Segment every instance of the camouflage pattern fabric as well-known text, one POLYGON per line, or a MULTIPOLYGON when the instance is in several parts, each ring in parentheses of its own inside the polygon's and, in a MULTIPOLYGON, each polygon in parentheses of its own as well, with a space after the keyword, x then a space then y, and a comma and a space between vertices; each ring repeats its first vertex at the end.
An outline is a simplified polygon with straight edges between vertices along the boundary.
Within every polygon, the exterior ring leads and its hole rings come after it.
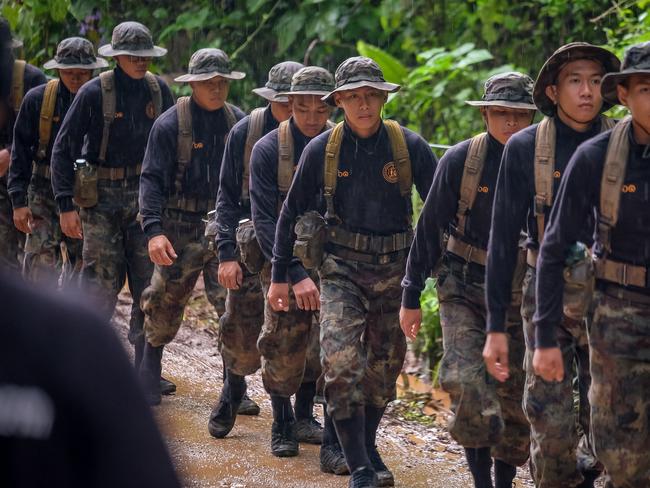
MULTIPOLYGON (((202 222, 185 222, 168 218, 163 221, 164 234, 170 241, 178 257, 169 267, 156 265, 149 285, 142 294, 141 306, 145 315, 144 330, 147 342, 155 347, 166 345, 174 339, 182 323, 184 310, 190 298, 201 271, 205 271, 211 263, 217 262, 216 253, 209 249, 207 239, 204 235, 205 227, 202 222)), ((206 280, 206 296, 211 285, 206 280)))
POLYGON ((482 355, 486 337, 486 317, 485 290, 482 275, 478 281, 442 265, 437 282, 444 351, 440 371, 441 387, 450 394, 452 403, 448 427, 451 435, 462 447, 473 448, 491 447, 491 456, 514 466, 521 466, 528 460, 530 443, 530 428, 522 408, 524 381, 523 362, 525 347, 521 317, 515 301, 508 313, 506 331, 509 337, 509 354, 510 378, 504 383, 499 383, 487 373, 482 355))
POLYGON ((532 364, 534 349, 534 328, 532 320, 535 309, 535 285, 536 271, 529 267, 524 280, 522 311, 526 341, 526 355, 525 359, 526 385, 524 396, 524 409, 531 426, 531 474, 537 487, 573 487, 583 481, 582 470, 600 470, 601 466, 595 457, 589 435, 590 411, 587 394, 591 380, 589 369, 589 350, 586 323, 565 317, 562 323, 557 329, 557 341, 562 352, 565 371, 563 382, 548 382, 535 375, 532 364), (577 412, 574 403, 574 383, 577 377, 579 400, 577 412))
MULTIPOLYGON (((296 393, 302 382, 316 382, 320 376, 320 353, 318 315, 313 312, 299 309, 296 304, 294 294, 290 292, 289 312, 274 312, 266 300, 264 307, 264 323, 261 334, 257 342, 258 350, 262 356, 261 361, 263 383, 266 390, 270 395, 288 397, 296 393)), ((260 275, 264 296, 266 296, 271 282, 271 265, 267 262, 260 275)), ((318 284, 318 278, 312 273, 311 278, 318 284)))
POLYGON ((61 231, 57 209, 49 180, 36 181, 32 179, 28 192, 29 207, 33 216, 32 233, 26 236, 23 267, 23 275, 27 280, 37 283, 52 283, 56 284, 59 279, 63 288, 75 286, 80 274, 82 263, 82 240, 67 238, 61 231))
POLYGON ((82 284, 88 286, 90 292, 96 299, 99 312, 110 318, 114 310, 118 295, 127 279, 133 302, 131 309, 130 325, 128 337, 132 345, 142 339, 144 315, 140 308, 140 298, 152 275, 153 265, 148 256, 147 241, 139 223, 136 219, 138 212, 138 197, 139 181, 137 177, 124 181, 109 181, 99 180, 98 185, 98 203, 95 207, 81 209, 80 214, 84 239, 81 278, 82 284))
POLYGON ((615 291, 618 287, 610 286, 606 294, 600 291, 595 294, 595 311, 590 333, 592 383, 589 397, 591 404, 591 425, 595 451, 611 479, 610 487, 625 488, 650 488, 650 457, 648 450, 650 439, 650 297, 643 297, 644 302, 621 298, 615 291))
POLYGON ((329 415, 336 419, 349 418, 355 408, 365 405, 383 409, 396 395, 396 381, 401 371, 406 351, 406 339, 399 325, 399 310, 401 302, 401 281, 405 266, 405 258, 384 265, 368 264, 344 259, 328 254, 319 271, 321 290, 321 309, 320 313, 321 335, 321 361, 324 378, 324 391, 329 415))
POLYGON ((225 312, 225 305, 227 294, 227 289, 219 284, 218 279, 218 271, 219 263, 217 259, 211 259, 205 266, 203 269, 203 276, 206 296, 209 302, 216 310, 218 317, 221 317, 225 312))
POLYGON ((22 250, 24 246, 25 239, 25 235, 16 228, 13 222, 13 209, 10 198, 7 191, 7 182, 6 177, 0 178, 0 268, 6 270, 20 272, 20 264, 22 261, 22 250))
POLYGON ((228 289, 224 315, 220 317, 219 347, 226 368, 238 375, 244 376, 252 374, 258 370, 261 365, 260 354, 257 348, 257 342, 264 320, 264 300, 259 275, 249 273, 245 266, 241 265, 243 274, 242 284, 238 290, 228 289))

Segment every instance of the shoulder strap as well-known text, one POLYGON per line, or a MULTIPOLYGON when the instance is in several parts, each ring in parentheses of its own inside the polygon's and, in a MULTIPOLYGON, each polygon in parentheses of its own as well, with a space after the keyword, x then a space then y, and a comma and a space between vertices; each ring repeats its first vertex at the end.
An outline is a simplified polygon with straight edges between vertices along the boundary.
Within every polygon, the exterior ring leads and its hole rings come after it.
POLYGON ((324 197, 326 201, 327 211, 326 219, 338 219, 335 212, 334 203, 334 197, 336 189, 340 150, 344 132, 344 123, 342 122, 335 126, 329 135, 325 153, 324 170, 324 197))
POLYGON ((190 105, 190 96, 183 96, 178 99, 177 104, 178 131, 177 134, 177 169, 175 177, 175 186, 177 194, 181 192, 184 175, 191 160, 192 146, 192 123, 190 105))
POLYGON ((600 115, 601 123, 601 132, 604 132, 608 130, 613 128, 616 124, 616 121, 604 115, 600 115))
POLYGON ((37 158, 41 160, 45 159, 47 150, 51 137, 53 117, 55 109, 58 91, 59 82, 58 78, 48 81, 45 87, 43 99, 40 112, 39 125, 39 143, 37 153, 37 158))
POLYGON ((384 125, 387 130, 396 167, 398 173, 399 185, 402 196, 410 198, 413 182, 412 175, 411 162, 405 137, 402 128, 396 121, 390 120, 384 120, 384 125))
POLYGON ((599 239, 606 252, 611 252, 611 230, 617 223, 619 211, 621 191, 626 171, 629 149, 628 131, 631 123, 631 117, 627 116, 614 127, 609 140, 603 172, 601 179, 599 212, 598 231, 599 239))
POLYGON ((552 206, 553 194, 553 175, 555 163, 556 127, 553 119, 549 117, 545 117, 539 124, 536 133, 535 144, 534 167, 535 192, 534 209, 534 214, 537 220, 538 234, 538 244, 542 242, 544 233, 545 223, 545 208, 552 206))
POLYGON ((26 65, 26 61, 22 60, 15 60, 14 62, 12 76, 12 82, 10 94, 10 100, 11 106, 17 115, 24 96, 24 76, 26 65))
POLYGON ((147 71, 145 75, 145 79, 151 94, 152 101, 154 108, 154 121, 162 112, 162 95, 159 83, 155 75, 147 71))
POLYGON ((278 187, 281 194, 287 194, 291 185, 293 179, 295 166, 294 163, 294 142, 291 132, 289 120, 283 122, 279 125, 278 132, 278 187))
POLYGON ((326 125, 325 130, 329 129, 333 129, 337 124, 334 122, 328 119, 326 123, 326 125))
POLYGON ((254 145, 263 136, 264 122, 264 118, 265 108, 261 107, 255 109, 250 113, 246 140, 244 150, 242 184, 242 200, 249 200, 249 186, 250 164, 250 159, 254 145))
POLYGON ((481 133, 471 139, 464 165, 460 189, 460 197, 458 202, 456 231, 461 235, 464 235, 465 231, 466 218, 472 208, 476 198, 487 154, 489 137, 487 133, 481 133))
POLYGON ((105 161, 110 131, 110 127, 115 117, 116 107, 116 99, 114 79, 114 70, 110 70, 100 73, 100 79, 102 98, 103 129, 99 152, 98 159, 103 162, 105 161))
MULTIPOLYGON (((224 105, 224 112, 225 114, 228 131, 236 124, 237 120, 232 105, 226 102, 224 105)), ((224 142, 226 140, 227 134, 224 138, 224 142)))

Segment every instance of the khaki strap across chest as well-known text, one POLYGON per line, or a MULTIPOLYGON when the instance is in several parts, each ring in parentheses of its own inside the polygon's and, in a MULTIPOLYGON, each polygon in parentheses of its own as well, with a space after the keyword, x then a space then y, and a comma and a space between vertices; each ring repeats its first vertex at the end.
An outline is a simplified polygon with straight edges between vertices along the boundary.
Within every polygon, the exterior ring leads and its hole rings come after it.
MULTIPOLYGON (((102 97, 103 129, 98 158, 99 162, 105 162, 110 132, 110 128, 115 118, 116 110, 115 75, 114 71, 111 70, 100 73, 100 81, 102 97)), ((152 73, 146 71, 145 80, 150 92, 154 110, 154 120, 162 113, 162 95, 160 87, 156 78, 152 73)))
POLYGON ((246 140, 245 142, 243 162, 242 187, 242 200, 247 201, 249 200, 249 187, 250 165, 250 160, 253 148, 256 142, 263 136, 265 113, 266 108, 259 107, 253 110, 249 117, 249 122, 246 140))
POLYGON ((54 79, 49 81, 46 85, 40 112, 39 123, 39 143, 36 157, 40 160, 45 159, 48 145, 51 139, 52 131, 53 118, 55 110, 59 84, 59 79, 54 79))
POLYGON ((12 73, 12 81, 10 93, 10 105, 16 115, 18 113, 24 96, 24 78, 26 66, 26 61, 22 60, 15 60, 14 63, 12 73))

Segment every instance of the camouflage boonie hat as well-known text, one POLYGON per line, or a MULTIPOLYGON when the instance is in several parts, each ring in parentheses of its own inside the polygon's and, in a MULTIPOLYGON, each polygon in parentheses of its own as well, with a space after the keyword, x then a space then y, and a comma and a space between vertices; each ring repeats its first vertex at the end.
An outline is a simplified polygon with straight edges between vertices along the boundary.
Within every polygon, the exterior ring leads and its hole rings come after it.
POLYGON ((362 87, 367 86, 391 93, 396 92, 401 88, 400 85, 385 81, 382 71, 377 63, 373 60, 369 58, 361 56, 349 58, 342 62, 338 67, 335 73, 335 89, 325 96, 322 100, 334 106, 334 93, 342 91, 351 90, 362 87))
POLYGON ((251 91, 269 101, 284 103, 288 101, 287 96, 277 96, 281 92, 290 91, 292 76, 305 65, 292 61, 285 61, 275 65, 269 70, 268 79, 264 87, 256 88, 251 91))
POLYGON ((224 51, 214 48, 204 48, 195 52, 190 59, 188 69, 188 73, 175 78, 174 81, 179 82, 204 81, 219 76, 229 79, 238 80, 246 77, 245 73, 236 71, 232 71, 229 58, 224 51))
POLYGON ((507 72, 491 76, 485 83, 485 89, 484 94, 481 100, 471 101, 464 102, 473 106, 497 106, 509 108, 532 110, 537 110, 533 102, 533 80, 527 75, 517 72, 507 72))
MULTIPOLYGON (((606 73, 615 72, 619 71, 620 66, 620 62, 614 54, 607 50, 591 44, 583 42, 574 42, 565 45, 556 50, 548 59, 541 69, 536 80, 533 92, 533 99, 538 109, 544 114, 548 116, 554 116, 556 109, 555 104, 546 94, 546 87, 555 84, 558 75, 561 70, 567 63, 584 59, 596 61, 602 65, 606 73)), ((601 112, 602 112, 612 107, 609 103, 602 103, 601 112)))
POLYGON ((111 44, 102 46, 98 50, 98 54, 105 56, 129 55, 139 57, 159 57, 163 56, 167 53, 167 49, 153 45, 153 38, 148 28, 139 22, 128 21, 118 24, 113 30, 111 44))
POLYGON ((323 68, 315 66, 309 66, 301 69, 294 74, 292 78, 290 90, 279 94, 279 96, 300 95, 316 95, 321 96, 326 95, 334 89, 334 79, 330 72, 323 68))
POLYGON ((91 70, 108 67, 108 63, 105 59, 96 57, 92 43, 86 39, 78 37, 71 37, 63 40, 58 44, 56 54, 53 59, 47 62, 42 66, 46 69, 84 69, 91 70))
POLYGON ((634 45, 627 49, 624 56, 624 60, 620 72, 616 73, 609 73, 602 78, 601 85, 601 91, 603 99, 612 104, 620 104, 616 87, 630 76, 637 74, 646 75, 650 75, 650 41, 634 45))

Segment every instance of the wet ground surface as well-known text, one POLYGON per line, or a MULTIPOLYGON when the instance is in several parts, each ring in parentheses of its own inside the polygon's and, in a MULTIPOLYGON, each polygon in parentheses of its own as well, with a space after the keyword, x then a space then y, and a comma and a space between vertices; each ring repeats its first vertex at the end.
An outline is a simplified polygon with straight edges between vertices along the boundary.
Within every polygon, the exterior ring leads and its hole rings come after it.
MULTIPOLYGON (((259 373, 248 377, 248 393, 261 407, 261 413, 258 417, 239 416, 232 432, 226 439, 213 439, 207 431, 207 422, 211 408, 216 401, 221 387, 222 366, 216 343, 216 317, 198 288, 186 312, 183 325, 175 341, 165 348, 163 360, 163 375, 178 384, 175 396, 164 397, 161 406, 155 407, 154 411, 185 486, 195 488, 299 488, 342 488, 347 486, 348 478, 320 473, 319 467, 319 446, 301 445, 299 457, 279 459, 270 454, 271 405, 263 388, 259 373)), ((464 464, 461 448, 453 442, 445 430, 442 421, 426 425, 404 419, 399 408, 389 408, 378 433, 378 446, 384 460, 394 474, 397 487, 420 488, 456 488, 472 486, 471 478, 464 464)), ((121 297, 115 319, 119 331, 125 338, 129 296, 125 294, 121 297)), ((516 480, 516 488, 533 486, 524 470, 518 470, 523 479, 516 480)), ((322 411, 316 406, 317 417, 322 421, 322 411)))

